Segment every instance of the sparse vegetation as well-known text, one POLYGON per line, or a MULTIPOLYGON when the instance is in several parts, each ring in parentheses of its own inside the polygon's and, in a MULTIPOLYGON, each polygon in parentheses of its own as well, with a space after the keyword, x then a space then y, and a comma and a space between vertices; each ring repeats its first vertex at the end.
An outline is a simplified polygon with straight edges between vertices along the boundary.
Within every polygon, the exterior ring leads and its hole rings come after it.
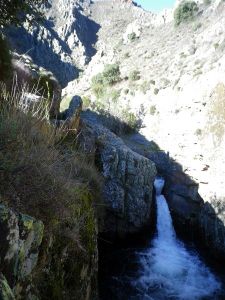
POLYGON ((150 113, 151 115, 155 115, 156 111, 156 106, 154 105, 153 104, 150 108, 150 113))
POLYGON ((208 129, 211 134, 213 134, 214 139, 215 143, 221 143, 225 133, 225 86, 222 82, 218 84, 217 85, 213 91, 212 96, 213 102, 212 100, 208 114, 208 129))
POLYGON ((182 23, 193 20, 198 10, 198 6, 196 2, 192 1, 185 1, 181 2, 175 11, 174 14, 175 25, 178 26, 182 23))
POLYGON ((219 43, 214 43, 214 46, 215 50, 219 48, 219 43))
POLYGON ((110 65, 106 65, 102 74, 103 84, 108 85, 112 85, 120 81, 121 80, 120 73, 120 68, 118 64, 108 64, 110 65))
POLYGON ((196 31, 202 27, 202 23, 198 22, 199 23, 195 23, 193 26, 193 30, 196 31))
POLYGON ((84 108, 86 108, 90 107, 91 103, 91 99, 87 96, 83 96, 82 99, 83 104, 84 108))
POLYGON ((144 94, 146 94, 147 91, 150 90, 150 83, 149 82, 145 80, 140 86, 140 91, 144 94))
POLYGON ((133 33, 128 34, 128 39, 132 42, 136 40, 137 38, 137 36, 135 32, 131 32, 133 33))
POLYGON ((112 64, 110 65, 106 65, 102 73, 100 73, 96 75, 92 78, 92 82, 91 87, 93 92, 97 99, 99 99, 106 95, 107 93, 107 88, 120 81, 121 80, 120 73, 120 69, 118 64, 112 64))
POLYGON ((156 84, 155 80, 150 80, 150 84, 155 85, 156 84))
MULTIPOLYGON (((93 213, 91 199, 92 192, 98 193, 99 189, 99 176, 92 163, 82 158, 82 154, 74 148, 69 151, 66 144, 68 137, 63 128, 57 130, 49 124, 46 112, 47 108, 44 103, 35 110, 30 110, 26 114, 20 110, 19 101, 21 95, 18 91, 15 97, 7 93, 3 85, 1 85, 0 120, 0 165, 1 163, 0 176, 1 184, 0 189, 1 201, 23 213, 31 215, 43 221, 46 229, 46 233, 60 230, 61 234, 69 231, 77 243, 77 247, 86 247, 86 243, 85 236, 82 234, 87 226, 86 222, 93 213), (84 205, 83 200, 84 195, 90 195, 90 205, 83 210, 84 205)), ((77 136, 72 136, 69 138, 75 140, 77 136)))
POLYGON ((136 81, 140 80, 141 76, 140 78, 140 71, 136 70, 134 70, 130 72, 129 76, 129 80, 132 81, 136 81))
POLYGON ((154 89, 154 93, 156 96, 159 92, 159 89, 157 88, 154 89))
POLYGON ((135 114, 134 113, 129 111, 126 109, 124 109, 122 113, 123 118, 124 122, 128 125, 129 131, 126 132, 132 131, 136 131, 139 127, 139 121, 135 114))
POLYGON ((114 103, 117 103, 118 98, 119 99, 121 92, 120 90, 111 89, 108 93, 107 96, 109 99, 110 100, 114 103))
POLYGON ((198 128, 195 132, 195 135, 200 136, 202 135, 202 130, 198 128))
POLYGON ((92 89, 96 97, 99 98, 103 96, 108 85, 111 85, 119 81, 120 79, 120 73, 119 66, 117 65, 107 65, 102 73, 100 73, 96 75, 92 78, 92 89))

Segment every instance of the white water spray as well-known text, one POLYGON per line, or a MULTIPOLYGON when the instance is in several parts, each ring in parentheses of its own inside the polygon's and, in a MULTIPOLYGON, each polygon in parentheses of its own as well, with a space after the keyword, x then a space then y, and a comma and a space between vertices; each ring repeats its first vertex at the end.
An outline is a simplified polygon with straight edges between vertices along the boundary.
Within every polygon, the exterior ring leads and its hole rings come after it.
POLYGON ((156 192, 157 212, 157 236, 153 241, 153 246, 145 253, 141 253, 140 255, 142 271, 140 278, 135 282, 136 287, 142 292, 142 300, 153 299, 183 299, 181 300, 217 299, 217 293, 220 289, 220 284, 215 277, 206 266, 202 263, 197 255, 188 251, 181 242, 176 237, 170 213, 165 197, 161 194, 164 184, 164 179, 156 179, 154 184, 156 192))

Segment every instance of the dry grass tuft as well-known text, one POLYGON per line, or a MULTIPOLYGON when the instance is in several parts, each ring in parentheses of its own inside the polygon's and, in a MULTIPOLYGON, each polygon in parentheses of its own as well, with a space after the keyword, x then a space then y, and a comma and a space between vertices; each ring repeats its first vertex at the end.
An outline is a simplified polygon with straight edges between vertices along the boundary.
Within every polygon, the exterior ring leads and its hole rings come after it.
POLYGON ((64 144, 66 132, 60 128, 56 129, 48 123, 48 116, 44 102, 39 103, 35 106, 25 112, 21 108, 20 101, 23 91, 19 92, 13 90, 8 94, 1 84, 0 97, 0 178, 1 183, 0 188, 1 201, 23 213, 29 214, 43 221, 47 229, 51 232, 57 229, 63 230, 66 236, 72 237, 79 243, 79 247, 83 248, 82 242, 84 229, 89 225, 91 219, 93 222, 93 193, 98 197, 100 189, 100 184, 101 180, 97 172, 91 163, 86 163, 78 157, 80 157, 78 150, 68 150, 64 144))

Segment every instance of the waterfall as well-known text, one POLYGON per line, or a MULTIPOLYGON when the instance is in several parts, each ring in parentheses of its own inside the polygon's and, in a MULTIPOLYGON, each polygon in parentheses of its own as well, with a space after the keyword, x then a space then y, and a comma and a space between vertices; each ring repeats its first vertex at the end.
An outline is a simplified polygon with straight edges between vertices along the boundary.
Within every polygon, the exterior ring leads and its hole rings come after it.
POLYGON ((135 287, 140 291, 140 299, 144 300, 151 299, 180 299, 184 300, 205 299, 217 299, 217 293, 220 289, 220 283, 205 264, 200 260, 197 254, 186 249, 182 242, 177 239, 173 225, 170 213, 165 197, 161 194, 164 184, 164 180, 160 178, 155 180, 154 186, 156 191, 157 215, 157 234, 153 241, 152 246, 145 252, 139 253, 141 269, 139 278, 134 283, 135 287))

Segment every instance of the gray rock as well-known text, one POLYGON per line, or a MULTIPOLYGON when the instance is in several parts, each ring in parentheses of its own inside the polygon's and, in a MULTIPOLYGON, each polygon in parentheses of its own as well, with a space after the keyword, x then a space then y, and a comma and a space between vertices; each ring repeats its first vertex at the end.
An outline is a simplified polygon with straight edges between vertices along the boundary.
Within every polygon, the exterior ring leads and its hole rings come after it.
POLYGON ((42 242, 43 234, 44 227, 42 222, 38 221, 33 218, 26 215, 16 213, 12 210, 1 204, 0 207, 0 230, 1 234, 0 239, 1 246, 0 253, 0 259, 2 267, 2 271, 11 286, 14 286, 14 284, 21 280, 23 280, 29 276, 36 265, 38 260, 39 248, 42 242))
POLYGON ((176 216, 176 218, 179 218, 180 222, 186 223, 184 222, 189 221, 190 221, 190 219, 197 216, 199 212, 199 205, 193 202, 192 204, 190 201, 184 197, 175 194, 170 198, 169 203, 169 205, 171 209, 176 216))
POLYGON ((207 202, 202 205, 199 216, 199 223, 200 233, 205 243, 213 254, 219 254, 223 257, 225 257, 225 225, 224 227, 225 221, 225 207, 224 203, 225 203, 224 199, 213 199, 211 203, 207 202))
POLYGON ((69 107, 68 108, 61 112, 60 115, 60 120, 56 120, 56 124, 62 127, 62 128, 69 129, 78 130, 80 123, 80 116, 82 111, 82 107, 83 103, 81 97, 77 96, 73 96, 69 97, 67 96, 66 98, 62 99, 61 105, 65 108, 65 107, 69 107))
POLYGON ((134 152, 123 143, 123 141, 107 129, 99 124, 83 120, 84 125, 89 128, 89 135, 95 137, 96 158, 97 164, 104 178, 104 183, 103 194, 105 211, 103 223, 100 227, 100 231, 109 233, 113 235, 123 236, 129 233, 134 233, 139 231, 149 223, 152 206, 152 199, 153 183, 156 173, 155 165, 148 159, 134 152))

